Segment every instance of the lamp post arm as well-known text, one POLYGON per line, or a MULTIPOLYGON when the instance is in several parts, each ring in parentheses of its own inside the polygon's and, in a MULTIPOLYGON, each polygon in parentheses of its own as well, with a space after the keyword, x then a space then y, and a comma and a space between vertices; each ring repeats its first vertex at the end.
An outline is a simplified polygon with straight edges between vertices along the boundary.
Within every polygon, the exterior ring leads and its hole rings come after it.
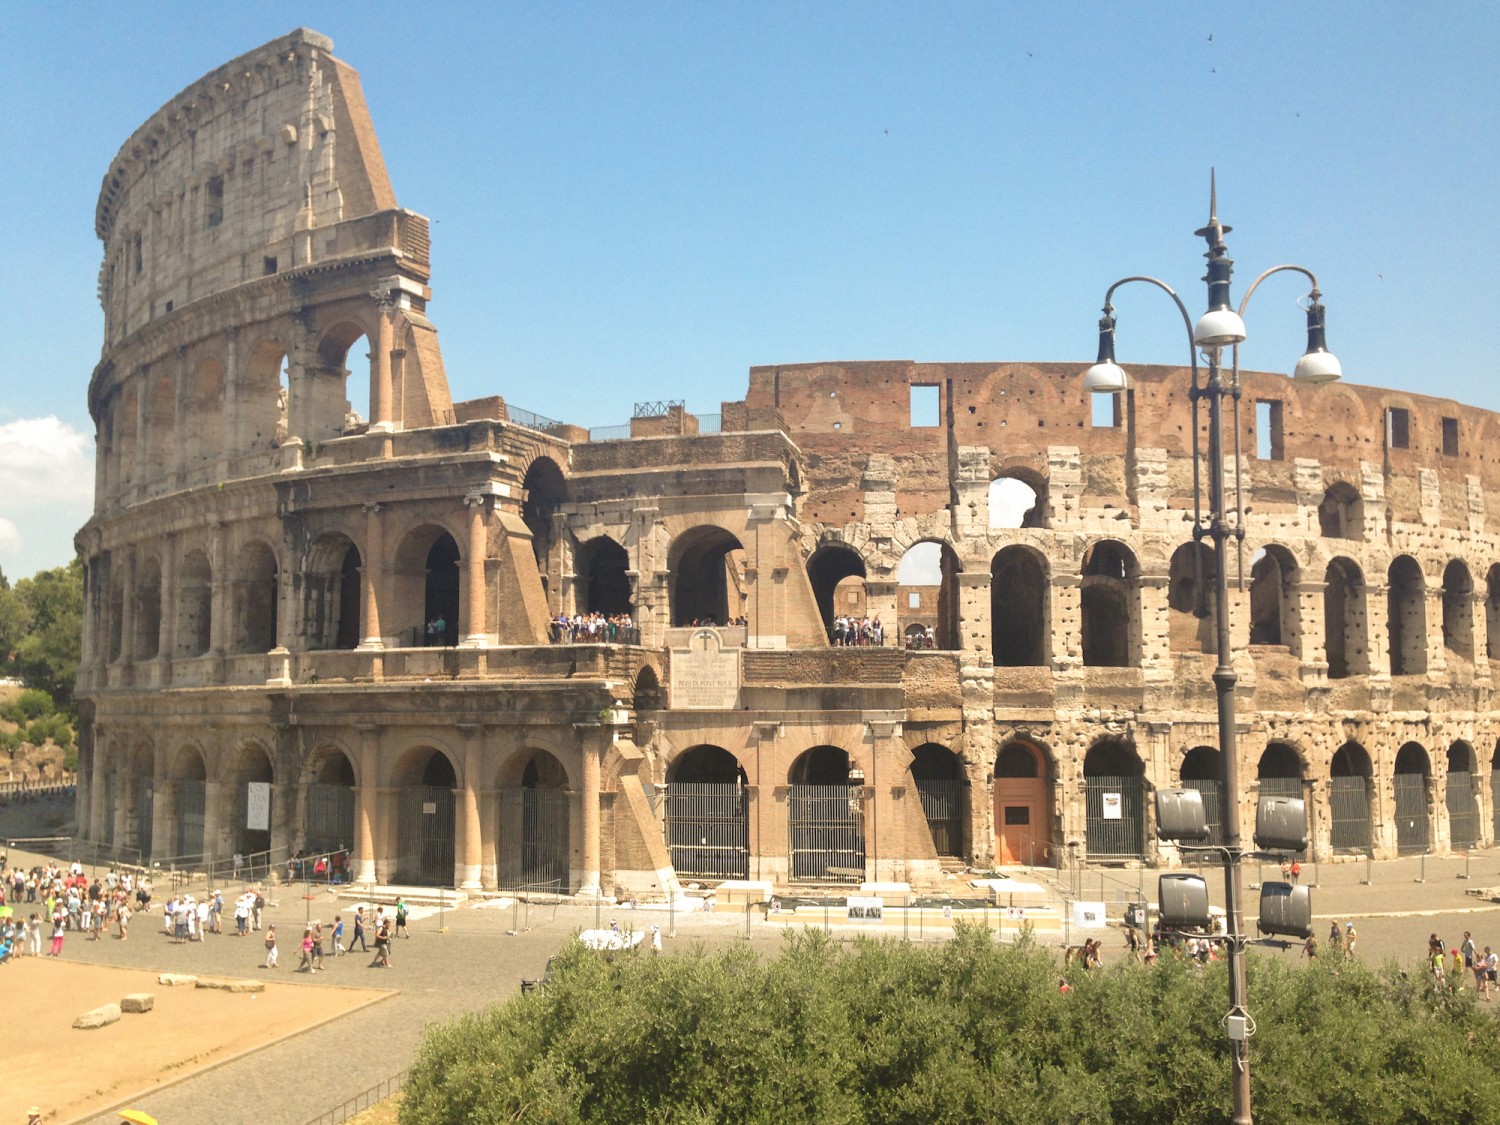
POLYGON ((1315 301, 1321 296, 1316 278, 1312 271, 1299 265, 1291 264, 1283 264, 1269 268, 1257 276, 1247 289, 1240 303, 1238 311, 1242 319, 1246 308, 1252 295, 1261 282, 1276 273, 1288 271, 1300 273, 1306 277, 1311 284, 1311 297, 1315 301))

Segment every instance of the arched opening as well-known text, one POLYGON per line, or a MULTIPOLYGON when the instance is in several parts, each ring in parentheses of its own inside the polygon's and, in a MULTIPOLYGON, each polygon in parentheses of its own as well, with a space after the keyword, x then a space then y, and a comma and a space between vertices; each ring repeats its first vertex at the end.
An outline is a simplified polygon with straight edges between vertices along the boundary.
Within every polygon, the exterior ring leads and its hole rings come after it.
POLYGON ((360 640, 361 610, 361 559, 359 551, 348 537, 336 533, 320 538, 308 553, 303 576, 304 606, 304 642, 310 650, 354 649, 360 640))
POLYGON ((1427 851, 1430 846, 1430 826, 1428 800, 1430 762, 1426 749, 1413 741, 1403 745, 1398 752, 1394 768, 1393 783, 1398 854, 1415 854, 1427 851))
POLYGON ((1021 864, 1031 866, 1051 863, 1051 826, 1053 819, 1049 760, 1045 750, 1031 741, 1016 739, 1004 744, 997 755, 994 770, 994 806, 997 862, 1003 865, 1021 864))
POLYGON ((530 750, 510 784, 500 791, 499 874, 502 885, 517 889, 550 889, 562 894, 571 884, 570 793, 566 771, 561 762, 546 750, 530 750))
POLYGON ((1444 648, 1465 660, 1473 660, 1473 583, 1467 566, 1459 559, 1448 562, 1443 574, 1442 621, 1444 648))
POLYGON ((225 374, 223 365, 217 359, 206 359, 197 366, 187 384, 184 397, 185 423, 183 429, 184 468, 189 477, 189 481, 207 479, 208 472, 225 452, 223 406, 225 398, 225 374))
POLYGON ((659 678, 654 668, 645 665, 638 673, 634 684, 632 709, 639 713, 643 711, 653 711, 661 709, 663 705, 662 692, 659 678))
POLYGON ((1492 823, 1492 841, 1500 841, 1500 740, 1497 740, 1496 746, 1492 756, 1490 775, 1490 784, 1492 823))
MULTIPOLYGON (((332 325, 318 342, 316 366, 305 372, 304 382, 298 393, 301 397, 299 427, 305 431, 299 435, 310 441, 323 441, 367 430, 370 417, 369 394, 371 384, 372 348, 364 326, 351 320, 332 325), (349 362, 354 356, 362 360, 357 370, 349 362)), ((393 404, 396 417, 401 418, 400 404, 393 404)))
POLYGON ((1363 516, 1361 495, 1347 482, 1337 482, 1327 489, 1318 509, 1320 535, 1326 538, 1359 539, 1363 537, 1363 516))
POLYGON ((454 646, 460 634, 460 553, 454 537, 442 527, 428 524, 415 529, 404 538, 394 557, 392 585, 394 597, 393 616, 398 623, 398 631, 413 646, 454 646))
POLYGON ((267 340, 258 345, 250 354, 236 400, 236 416, 239 428, 238 452, 244 454, 267 452, 278 447, 287 434, 289 395, 287 350, 279 341, 267 340))
POLYGON ((133 485, 141 482, 143 475, 138 438, 138 393, 133 385, 127 385, 119 394, 113 418, 115 434, 114 449, 117 460, 115 480, 117 486, 115 495, 125 496, 133 485))
POLYGON ((601 614, 607 617, 623 615, 629 616, 632 612, 628 554, 622 546, 608 537, 601 536, 590 540, 579 549, 575 562, 575 569, 580 595, 577 600, 582 612, 601 614))
MULTIPOLYGON (((125 809, 122 843, 137 850, 142 861, 152 858, 155 801, 154 756, 149 745, 143 743, 138 745, 131 754, 124 771, 123 792, 115 795, 116 800, 123 798, 125 809)), ((112 819, 112 810, 107 810, 112 819)))
POLYGON ((989 527, 995 529, 1041 528, 1045 526, 1045 506, 1043 502, 1045 483, 1040 481, 1034 486, 1032 482, 1017 476, 1001 476, 991 482, 988 495, 989 527))
POLYGON ((1419 565, 1410 555, 1402 555, 1393 560, 1388 571, 1388 617, 1391 675, 1418 675, 1426 672, 1426 634, 1424 580, 1419 565))
POLYGON ((1049 582, 1044 557, 1028 547, 1012 546, 1000 550, 992 560, 990 586, 992 650, 994 664, 1003 667, 1044 666, 1047 662, 1049 582))
POLYGON ((865 611, 864 580, 867 574, 864 562, 856 552, 846 546, 825 544, 814 551, 807 564, 807 571, 821 618, 830 641, 836 644, 848 644, 847 629, 835 630, 836 618, 863 618, 865 611))
POLYGON ((903 636, 912 636, 912 625, 922 626, 919 643, 907 647, 929 647, 944 650, 959 649, 957 574, 961 572, 956 555, 948 544, 925 540, 914 545, 905 552, 897 567, 898 597, 898 626, 903 636))
POLYGON ((748 878, 749 868, 749 834, 747 781, 745 771, 733 754, 719 747, 706 745, 688 749, 668 767, 665 830, 669 852, 677 876, 713 879, 748 878))
MULTIPOLYGON (((1272 741, 1268 744, 1259 761, 1257 772, 1257 783, 1260 797, 1273 796, 1297 798, 1306 801, 1306 814, 1309 819, 1309 840, 1311 837, 1311 818, 1315 811, 1305 795, 1303 780, 1305 771, 1303 759, 1295 747, 1288 743, 1272 741)), ((1307 853, 1305 849, 1297 854, 1301 858, 1306 858, 1307 853)))
POLYGON ((1299 570, 1290 552, 1284 547, 1272 544, 1257 552, 1252 563, 1250 596, 1251 614, 1250 644, 1287 646, 1292 655, 1300 657, 1300 637, 1299 602, 1296 589, 1299 577, 1299 570))
POLYGON ((195 747, 185 747, 179 751, 171 774, 176 828, 175 859, 181 864, 194 864, 202 861, 205 855, 206 792, 206 767, 202 756, 195 747))
POLYGON ((938 744, 928 743, 916 747, 910 772, 938 856, 961 857, 965 854, 963 829, 964 821, 964 790, 961 765, 957 756, 949 749, 938 744))
POLYGON ((161 610, 161 575, 159 562, 153 557, 142 560, 138 565, 136 577, 134 635, 131 646, 134 660, 152 660, 158 655, 160 644, 161 610))
POLYGON ((569 499, 567 483, 559 466, 551 458, 543 456, 534 460, 528 468, 522 484, 522 519, 532 534, 533 554, 545 589, 549 570, 547 563, 553 546, 553 516, 569 499))
POLYGON ((1367 674, 1369 670, 1366 632, 1365 589, 1361 571, 1350 559, 1337 558, 1330 561, 1325 574, 1324 615, 1325 647, 1329 679, 1335 679, 1367 674))
POLYGON ((352 761, 341 749, 324 747, 313 761, 306 790, 303 836, 303 853, 313 856, 350 851, 355 843, 356 777, 352 761))
POLYGON ((265 653, 277 646, 279 595, 279 577, 276 557, 268 545, 259 540, 246 545, 239 553, 234 570, 233 600, 235 625, 232 651, 239 653, 265 653))
POLYGON ((1139 568, 1133 552, 1115 540, 1101 540, 1091 545, 1083 555, 1081 599, 1082 612, 1081 633, 1084 665, 1090 667, 1130 667, 1139 665, 1140 635, 1139 568))
POLYGON ((1213 550, 1201 541, 1181 545, 1174 552, 1169 563, 1169 646, 1172 651, 1197 651, 1213 655, 1216 647, 1211 592, 1214 586, 1217 567, 1213 550))
POLYGON ((1489 660, 1500 660, 1500 564, 1495 564, 1488 570, 1486 581, 1485 613, 1486 619, 1486 655, 1489 660))
POLYGON ((177 592, 177 622, 176 655, 180 657, 195 657, 204 655, 209 651, 212 633, 212 572, 206 554, 200 550, 191 550, 184 557, 178 569, 177 592))
POLYGON ((269 859, 273 811, 274 775, 271 760, 262 746, 248 743, 237 752, 228 781, 234 803, 232 851, 250 859, 252 867, 265 865, 269 859))
POLYGON ((1467 850, 1480 844, 1480 816, 1477 795, 1477 759, 1472 745, 1459 739, 1451 745, 1448 752, 1445 788, 1445 800, 1449 821, 1450 846, 1456 850, 1467 850))
POLYGON ((1216 846, 1223 844, 1225 785, 1223 756, 1218 749, 1210 746, 1198 746, 1189 750, 1181 763, 1180 778, 1183 788, 1195 789, 1201 793, 1209 835, 1207 843, 1216 846))
POLYGON ((425 747, 408 751, 397 771, 396 782, 398 787, 396 883, 425 886, 453 886, 455 867, 455 791, 457 780, 454 765, 441 750, 425 747))
POLYGON ((689 530, 675 539, 669 553, 671 620, 674 627, 684 627, 696 624, 726 625, 743 616, 746 598, 745 579, 745 551, 737 538, 720 527, 705 526, 689 530))
POLYGON ((1143 858, 1145 847, 1144 765, 1132 744, 1115 740, 1104 740, 1095 744, 1086 754, 1083 768, 1086 803, 1086 846, 1088 859, 1105 861, 1143 858))
POLYGON ((864 777, 862 771, 852 768, 848 752, 833 746, 817 746, 801 754, 789 771, 790 790, 788 802, 791 880, 858 884, 865 878, 864 777))
POLYGON ((1343 745, 1333 756, 1330 767, 1330 843, 1333 851, 1368 850, 1372 847, 1371 821, 1371 790, 1372 764, 1367 752, 1358 743, 1350 742, 1343 745))
POLYGON ((107 661, 112 664, 120 660, 124 651, 123 645, 125 594, 123 575, 114 572, 110 579, 107 609, 107 661))
POLYGON ((145 404, 146 463, 157 477, 171 481, 176 462, 176 393, 171 377, 163 375, 150 381, 145 404))

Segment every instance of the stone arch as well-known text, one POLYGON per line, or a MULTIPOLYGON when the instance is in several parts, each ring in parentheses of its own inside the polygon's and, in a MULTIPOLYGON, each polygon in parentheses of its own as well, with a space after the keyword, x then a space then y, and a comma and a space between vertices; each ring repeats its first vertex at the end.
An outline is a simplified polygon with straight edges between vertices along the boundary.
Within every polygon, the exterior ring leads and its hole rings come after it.
POLYGON ((511 755, 502 770, 497 860, 498 877, 502 886, 534 889, 551 888, 559 892, 571 886, 573 845, 571 808, 572 788, 565 765, 556 755, 543 748, 527 747, 511 755))
POLYGON ((967 818, 964 773, 959 756, 946 746, 928 742, 915 747, 909 769, 936 852, 941 857, 961 857, 966 855, 964 829, 967 818))
POLYGON ((1290 551, 1280 544, 1268 544, 1255 554, 1252 562, 1250 595, 1251 617, 1250 644, 1286 646, 1293 656, 1301 656, 1300 600, 1297 594, 1297 587, 1300 580, 1300 569, 1290 551))
POLYGON ((636 712, 661 710, 664 704, 663 694, 659 678, 655 669, 647 664, 639 670, 634 682, 632 708, 636 712))
POLYGON ((553 544, 553 516, 570 498, 567 482, 561 469, 550 456, 537 456, 528 467, 522 485, 522 519, 532 534, 532 548, 545 590, 549 569, 547 565, 553 544))
MULTIPOLYGON (((152 857, 155 810, 155 753, 149 741, 142 739, 129 751, 120 767, 121 776, 115 794, 115 800, 123 805, 124 815, 122 842, 126 847, 134 848, 143 862, 152 857)), ((113 812, 106 807, 107 816, 113 812)))
POLYGON ((251 866, 258 866, 268 862, 271 845, 271 826, 274 822, 275 771, 271 753, 260 742, 250 741, 238 747, 232 755, 223 782, 223 797, 232 802, 228 851, 255 858, 251 866), (260 802, 262 796, 266 799, 263 806, 260 802))
POLYGON ((864 617, 865 613, 864 581, 867 575, 864 561, 854 549, 841 543, 823 543, 812 553, 807 564, 808 576, 825 630, 830 639, 834 639, 834 620, 836 616, 864 617), (836 593, 844 597, 842 603, 836 593))
POLYGON ((671 624, 678 627, 690 626, 697 620, 722 625, 743 615, 746 597, 744 581, 745 551, 739 540, 725 529, 711 525, 699 525, 675 537, 669 551, 671 624))
POLYGON ((993 769, 993 791, 997 862, 1004 864, 1023 864, 1029 866, 1052 863, 1051 828, 1054 818, 1052 780, 1053 764, 1047 750, 1037 742, 1026 738, 1012 738, 999 747, 993 769))
POLYGON ((359 549, 349 537, 334 531, 319 537, 307 553, 303 579, 303 640, 310 650, 353 650, 360 642, 362 593, 362 559, 359 549))
POLYGON ((1081 570, 1082 644, 1084 665, 1099 667, 1134 667, 1140 664, 1140 567, 1133 552, 1118 540, 1104 539, 1092 543, 1084 553, 1081 570))
POLYGON ((213 585, 212 570, 206 553, 194 548, 185 554, 179 566, 176 584, 177 607, 176 652, 177 657, 196 657, 208 653, 212 637, 213 585))
POLYGON ((288 348, 278 340, 273 338, 261 341, 248 353, 235 398, 236 418, 238 429, 237 453, 248 454, 265 452, 277 447, 287 434, 287 415, 290 391, 288 385, 288 348))
POLYGON ((1012 545, 997 552, 991 563, 990 601, 993 662, 1000 667, 1045 666, 1049 659, 1050 638, 1049 623, 1050 587, 1048 561, 1042 553, 1026 546, 1012 545))
POLYGON ((138 402, 139 392, 134 384, 125 386, 119 391, 113 420, 115 432, 114 451, 116 459, 115 494, 123 497, 134 484, 141 483, 144 476, 138 430, 138 402))
POLYGON ((299 391, 299 435, 310 441, 322 441, 360 430, 371 419, 369 396, 373 363, 373 337, 366 325, 355 319, 340 319, 325 329, 315 346, 316 364, 304 370, 299 391), (365 343, 365 357, 359 373, 354 372, 348 361, 362 339, 365 343))
POLYGON ((1369 673, 1366 604, 1366 589, 1360 569, 1350 558, 1338 557, 1330 561, 1325 573, 1324 616, 1325 647, 1329 679, 1335 679, 1369 673))
POLYGON ((1407 742, 1400 747, 1395 760, 1392 779, 1394 794, 1397 851, 1401 854, 1415 854, 1427 851, 1431 845, 1429 806, 1430 758, 1425 748, 1416 742, 1407 742))
POLYGON ((749 873, 748 782, 745 769, 734 754, 716 745, 696 745, 679 754, 668 764, 664 826, 671 862, 679 877, 714 879, 747 878, 749 873))
POLYGON ((185 415, 182 434, 184 468, 190 480, 202 478, 225 452, 224 430, 225 372, 223 363, 217 357, 206 357, 199 362, 188 379, 183 396, 185 415))
MULTIPOLYGON (((122 567, 112 566, 108 589, 106 627, 106 652, 107 662, 112 664, 120 660, 124 653, 123 625, 127 595, 122 567)), ((112 564, 117 561, 112 558, 112 564)))
POLYGON ((1217 566, 1213 550, 1201 541, 1183 543, 1172 554, 1169 564, 1168 604, 1169 610, 1169 648, 1174 651, 1199 651, 1206 654, 1214 654, 1216 646, 1212 602, 1217 566))
POLYGON ((1046 524, 1046 478, 1027 469, 1008 469, 991 481, 988 496, 989 528, 996 529, 1044 528, 1046 524))
POLYGON ((1478 846, 1481 842, 1478 784, 1479 778, 1477 756, 1471 744, 1463 740, 1455 740, 1447 751, 1447 766, 1445 778, 1445 803, 1448 816, 1450 846, 1456 850, 1466 850, 1478 846))
POLYGON ((1425 582, 1420 566, 1410 555, 1399 555, 1391 562, 1388 572, 1388 588, 1387 592, 1390 671, 1392 675, 1417 675, 1425 673, 1427 668, 1425 582))
POLYGON ((831 745, 814 746, 798 756, 789 768, 788 824, 790 849, 790 873, 793 881, 860 883, 865 875, 864 778, 847 751, 831 745))
POLYGON ((903 554, 897 568, 898 596, 898 626, 903 636, 908 636, 914 623, 932 631, 933 647, 944 650, 955 650, 961 647, 958 620, 959 601, 957 575, 963 570, 954 551, 948 543, 933 539, 924 539, 912 544, 903 554))
POLYGON ((1358 742, 1349 741, 1336 751, 1330 762, 1330 803, 1331 825, 1330 845, 1335 852, 1356 850, 1367 851, 1372 847, 1371 812, 1373 766, 1369 754, 1358 742))
POLYGON ((788 771, 788 783, 795 785, 843 785, 851 783, 851 772, 854 768, 851 755, 840 747, 821 745, 808 749, 795 759, 788 771))
POLYGON ((1443 575, 1442 614, 1443 647, 1463 659, 1472 660, 1474 656, 1473 635, 1473 582, 1467 565, 1461 559, 1451 559, 1446 566, 1443 575))
POLYGON ((1223 827, 1225 819, 1224 757, 1217 747, 1199 745, 1188 750, 1179 767, 1179 777, 1183 787, 1198 790, 1201 794, 1209 832, 1208 843, 1216 846, 1223 843, 1223 827))
POLYGON ((457 765, 443 749, 425 744, 409 748, 398 759, 392 772, 392 783, 396 787, 397 839, 394 882, 410 885, 433 886, 452 886, 455 872, 455 790, 459 785, 457 765))
POLYGON ((1347 482, 1339 481, 1328 487, 1318 508, 1319 528, 1321 536, 1326 538, 1359 539, 1363 538, 1363 501, 1359 492, 1347 482))
POLYGON ((177 423, 176 414, 176 390, 172 377, 159 373, 147 381, 144 416, 145 428, 145 461, 157 474, 171 480, 176 464, 177 423))
POLYGON ((351 851, 356 839, 356 820, 358 776, 353 756, 341 746, 321 743, 311 754, 304 771, 305 783, 302 849, 308 856, 351 851))
POLYGON ((232 575, 233 632, 231 650, 237 653, 265 653, 276 647, 278 642, 279 610, 279 570, 274 550, 263 540, 255 539, 244 544, 236 557, 232 575))
POLYGON ((1085 756, 1083 765, 1086 811, 1086 849, 1089 860, 1140 859, 1145 855, 1146 823, 1144 764, 1132 743, 1116 739, 1103 739, 1091 746, 1085 756))
POLYGON ((137 660, 151 660, 159 655, 162 596, 160 563, 154 555, 139 560, 136 573, 134 635, 131 641, 132 657, 137 660))
POLYGON ((465 624, 461 621, 460 576, 461 558, 457 540, 445 526, 427 522, 409 531, 395 553, 392 582, 394 604, 392 614, 398 634, 414 645, 454 646, 465 624))
POLYGON ((200 748, 189 743, 180 747, 172 758, 169 774, 172 797, 171 821, 175 826, 174 856, 183 863, 197 863, 205 856, 207 807, 207 762, 200 748))
POLYGON ((631 615, 633 596, 628 572, 630 568, 629 556, 624 547, 608 536, 596 536, 582 545, 575 556, 575 600, 581 613, 602 613, 607 616, 631 615))

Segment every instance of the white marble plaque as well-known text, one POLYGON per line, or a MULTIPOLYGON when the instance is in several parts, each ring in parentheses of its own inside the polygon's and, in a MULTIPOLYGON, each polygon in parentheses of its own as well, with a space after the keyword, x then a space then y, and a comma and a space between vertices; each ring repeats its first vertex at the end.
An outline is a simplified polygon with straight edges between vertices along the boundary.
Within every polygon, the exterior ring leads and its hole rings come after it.
POLYGON ((732 710, 737 709, 739 678, 739 648, 724 650, 718 629, 700 628, 692 632, 686 649, 671 649, 670 705, 675 709, 732 710))

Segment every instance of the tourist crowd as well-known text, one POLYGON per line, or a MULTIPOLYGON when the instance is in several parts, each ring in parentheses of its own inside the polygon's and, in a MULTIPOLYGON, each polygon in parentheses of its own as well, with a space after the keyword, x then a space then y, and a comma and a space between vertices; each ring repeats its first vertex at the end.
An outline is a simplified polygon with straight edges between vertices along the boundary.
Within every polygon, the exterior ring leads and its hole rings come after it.
POLYGON ((612 643, 630 644, 639 642, 639 632, 632 618, 627 614, 606 615, 597 612, 585 614, 559 614, 550 621, 550 641, 555 644, 612 643))
POLYGON ((878 616, 873 619, 867 616, 862 619, 841 615, 835 617, 830 632, 830 640, 835 647, 884 646, 884 628, 878 616))
POLYGON ((153 893, 148 875, 110 869, 106 878, 90 880, 78 860, 66 867, 51 862, 28 869, 8 866, 8 857, 0 856, 0 963, 15 956, 41 956, 41 934, 45 927, 51 936, 47 956, 61 956, 65 935, 74 930, 96 940, 113 925, 118 927, 121 939, 127 937, 130 916, 149 907, 153 893))

